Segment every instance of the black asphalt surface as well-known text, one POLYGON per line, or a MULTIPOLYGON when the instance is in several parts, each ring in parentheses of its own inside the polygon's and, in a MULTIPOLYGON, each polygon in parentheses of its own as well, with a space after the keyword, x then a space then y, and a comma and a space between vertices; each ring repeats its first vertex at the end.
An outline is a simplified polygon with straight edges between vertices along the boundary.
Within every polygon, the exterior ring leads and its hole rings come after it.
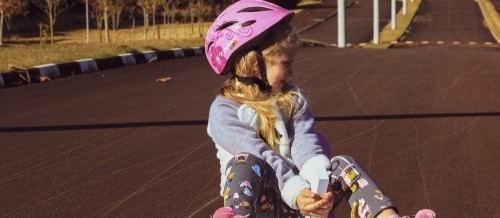
MULTIPOLYGON (((421 41, 437 41, 450 42, 454 41, 463 42, 494 42, 496 41, 485 26, 478 4, 474 1, 470 0, 425 0, 417 14, 411 27, 408 34, 404 38, 404 40, 421 41)), ((499 4, 497 0, 493 0, 494 4, 499 4)))
MULTIPOLYGON (((191 57, 86 74, 42 83, 0 90, 0 194, 0 217, 207 217, 223 203, 219 193, 219 168, 214 146, 205 132, 209 106, 224 78, 213 75, 204 57, 191 57), (171 75, 173 81, 158 83, 155 79, 171 75)), ((302 83, 316 117, 316 127, 331 141, 333 154, 346 154, 355 157, 372 175, 386 193, 394 199, 403 213, 411 215, 421 208, 432 208, 442 217, 495 217, 500 211, 497 201, 500 191, 495 176, 499 175, 500 137, 497 130, 500 125, 500 49, 496 47, 460 46, 427 46, 385 50, 306 47, 301 49, 295 61, 295 77, 302 83)), ((312 29, 319 35, 309 34, 320 41, 332 26, 322 24, 312 29)), ((345 203, 338 208, 338 217, 348 217, 348 209, 345 203)), ((488 30, 470 32, 470 34, 487 35, 488 30)))

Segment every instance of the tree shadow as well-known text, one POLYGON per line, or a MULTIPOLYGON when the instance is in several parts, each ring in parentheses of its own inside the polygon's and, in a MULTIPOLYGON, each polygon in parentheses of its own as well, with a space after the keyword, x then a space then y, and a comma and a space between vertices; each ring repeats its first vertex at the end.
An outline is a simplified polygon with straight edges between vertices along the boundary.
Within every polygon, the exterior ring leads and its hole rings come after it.
MULTIPOLYGON (((30 126, 26 126, 0 127, 0 133, 32 132, 61 131, 87 130, 102 129, 138 128, 149 127, 181 126, 205 126, 208 124, 208 120, 186 120, 184 121, 166 121, 144 122, 113 123, 107 124, 91 124, 69 125, 30 126)), ((432 119, 474 117, 500 117, 500 112, 473 112, 469 113, 442 113, 420 114, 408 114, 386 115, 361 115, 345 116, 315 117, 315 122, 357 121, 382 120, 425 119, 432 119)))

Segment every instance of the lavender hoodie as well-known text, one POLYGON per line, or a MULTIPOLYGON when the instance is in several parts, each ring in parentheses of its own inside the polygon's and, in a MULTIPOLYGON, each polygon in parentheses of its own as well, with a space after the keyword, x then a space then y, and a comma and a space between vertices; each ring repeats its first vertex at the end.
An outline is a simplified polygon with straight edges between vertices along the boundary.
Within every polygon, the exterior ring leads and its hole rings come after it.
POLYGON ((276 126, 277 131, 282 135, 280 142, 279 154, 270 149, 268 145, 259 135, 257 128, 257 112, 249 106, 244 104, 243 105, 219 95, 211 105, 207 130, 208 134, 213 140, 218 151, 216 156, 220 161, 221 183, 221 197, 226 180, 226 167, 228 163, 237 153, 246 152, 252 154, 265 161, 274 169, 278 183, 278 187, 284 202, 293 209, 298 209, 296 202, 296 198, 301 190, 310 187, 308 175, 310 171, 319 166, 323 166, 328 169, 330 164, 328 159, 324 154, 318 137, 314 128, 314 119, 306 100, 301 96, 296 96, 299 103, 296 107, 297 112, 294 116, 292 122, 283 120, 280 110, 275 107, 275 112, 277 117, 276 126))

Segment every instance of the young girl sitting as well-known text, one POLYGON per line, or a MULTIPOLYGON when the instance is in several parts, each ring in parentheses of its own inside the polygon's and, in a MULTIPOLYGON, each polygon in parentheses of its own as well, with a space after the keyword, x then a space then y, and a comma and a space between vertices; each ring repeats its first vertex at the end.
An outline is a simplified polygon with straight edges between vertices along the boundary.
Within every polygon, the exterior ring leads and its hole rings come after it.
MULTIPOLYGON (((224 206, 216 211, 213 217, 217 218, 240 217, 297 217, 311 216, 322 217, 334 216, 333 210, 343 198, 347 199, 352 209, 352 217, 399 217, 396 205, 381 190, 373 180, 353 158, 348 156, 337 156, 330 159, 330 147, 325 138, 314 129, 314 120, 306 99, 298 86, 286 80, 293 75, 292 64, 297 52, 299 41, 298 36, 289 22, 295 13, 271 3, 259 0, 240 0, 224 10, 211 26, 206 37, 205 46, 206 57, 216 74, 232 76, 224 84, 210 109, 208 128, 208 133, 215 143, 221 171, 221 194, 224 200, 224 206), (330 175, 326 194, 318 195, 311 191, 312 172, 319 167, 326 170, 330 175)), ((432 210, 422 210, 417 213, 417 218, 431 218, 436 216, 432 210)))

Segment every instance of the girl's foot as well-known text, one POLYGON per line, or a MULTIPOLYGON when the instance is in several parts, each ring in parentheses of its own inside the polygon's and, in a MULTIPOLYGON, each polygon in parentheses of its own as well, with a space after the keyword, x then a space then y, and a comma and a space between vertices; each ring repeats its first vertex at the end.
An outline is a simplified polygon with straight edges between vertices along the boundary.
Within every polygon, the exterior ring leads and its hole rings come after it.
POLYGON ((419 211, 418 211, 416 215, 415 214, 415 218, 437 218, 437 214, 433 211, 429 209, 423 209, 419 211))
MULTIPOLYGON (((414 218, 437 218, 437 214, 433 211, 429 209, 423 209, 419 211, 418 211, 414 218)), ((396 214, 395 214, 390 217, 391 218, 412 218, 409 216, 404 216, 402 217, 396 214)))
POLYGON ((235 215, 232 209, 233 208, 227 207, 222 207, 215 211, 215 212, 212 217, 213 218, 246 218, 243 216, 239 215, 235 215))

